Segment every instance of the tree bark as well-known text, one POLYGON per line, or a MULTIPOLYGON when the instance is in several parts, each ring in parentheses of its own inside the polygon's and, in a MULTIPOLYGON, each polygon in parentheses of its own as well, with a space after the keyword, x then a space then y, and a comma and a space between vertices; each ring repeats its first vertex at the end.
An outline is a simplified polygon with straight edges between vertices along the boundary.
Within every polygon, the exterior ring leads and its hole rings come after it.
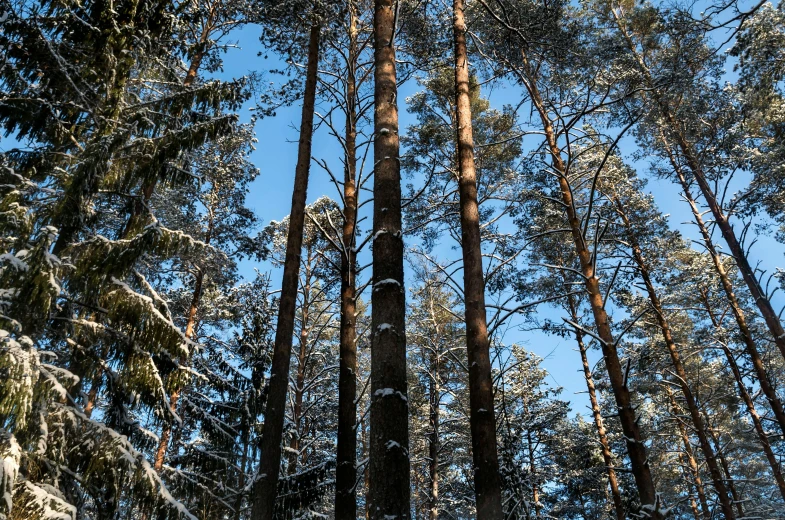
MULTIPOLYGON (((643 252, 626 211, 620 199, 614 195, 612 199, 618 213, 622 219, 631 248, 633 259, 638 269, 638 273, 643 281, 653 310, 675 372, 677 382, 682 392, 693 425, 698 438, 700 447, 706 461, 724 517, 728 520, 735 519, 732 502, 730 498, 713 450, 707 436, 698 404, 688 382, 688 378, 675 343, 670 326, 666 318, 661 301, 652 281, 648 264, 643 256, 643 252)), ((693 454, 687 453, 688 457, 694 462, 693 454)), ((703 502, 704 516, 708 511, 703 502)), ((685 443, 689 441, 685 434, 685 443)), ((670 388, 666 389, 670 396, 670 388)), ((680 423, 680 429, 685 427, 680 423)))
POLYGON ((280 467, 282 438, 285 414, 298 284, 298 279, 303 238, 306 200, 311 157, 311 152, 320 42, 320 26, 313 26, 310 31, 300 134, 290 217, 278 318, 265 415, 265 423, 260 447, 261 458, 258 470, 258 478, 255 485, 251 516, 253 520, 272 520, 273 516, 280 467))
POLYGON ((345 155, 344 196, 341 261, 341 289, 338 417, 337 436, 335 514, 336 520, 356 520, 357 510, 356 496, 357 476, 357 374, 355 257, 355 233, 357 214, 356 171, 356 117, 357 113, 356 102, 357 24, 354 3, 349 4, 349 47, 347 64, 346 93, 345 155))
POLYGON ((395 50, 394 43, 396 2, 389 0, 376 0, 374 20, 375 72, 374 213, 371 380, 369 488, 369 511, 371 519, 410 518, 410 486, 408 442, 408 397, 406 369, 405 306, 403 270, 403 242, 402 238, 400 170, 395 50))
POLYGON ((461 235, 463 266, 465 318, 469 373, 470 423, 474 472, 474 485, 478 520, 494 520, 502 518, 501 483, 497 450, 495 413, 485 301, 479 211, 477 196, 477 183, 474 156, 472 119, 469 88, 469 67, 465 33, 467 29, 464 16, 465 0, 453 0, 453 20, 457 138, 461 235))
MULTIPOLYGON (((578 329, 574 330, 581 357, 583 370, 587 386, 594 422, 597 429, 602 454, 605 465, 614 506, 615 515, 617 520, 625 520, 624 509, 613 460, 613 455, 611 451, 598 400, 591 370, 588 359, 586 346, 583 340, 583 333, 578 329)), ((570 313, 572 320, 577 323, 578 318, 576 305, 572 295, 568 295, 567 299, 570 313)))
POLYGON ((408 426, 408 396, 406 366, 405 307, 401 202, 400 158, 398 123, 396 67, 394 39, 397 1, 389 0, 376 0, 374 18, 375 105, 374 152, 373 277, 371 349, 371 380, 369 498, 370 519, 410 518, 410 472, 408 426))

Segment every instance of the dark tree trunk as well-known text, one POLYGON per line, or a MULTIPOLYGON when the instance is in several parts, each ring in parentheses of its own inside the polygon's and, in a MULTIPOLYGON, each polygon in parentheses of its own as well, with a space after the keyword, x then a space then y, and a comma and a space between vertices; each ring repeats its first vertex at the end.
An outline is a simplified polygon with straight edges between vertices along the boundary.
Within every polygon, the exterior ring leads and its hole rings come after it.
POLYGON ((357 61, 357 31, 354 4, 349 4, 349 47, 347 65, 348 71, 346 82, 345 175, 341 262, 341 290, 338 417, 337 436, 336 494, 335 520, 356 520, 357 510, 356 496, 357 474, 356 462, 357 440, 357 374, 355 260, 355 232, 357 213, 356 170, 356 79, 355 68, 357 61))
POLYGON ((285 259, 277 326, 266 407, 264 428, 260 447, 261 457, 258 472, 259 476, 254 486, 252 516, 253 520, 272 520, 274 510, 281 457, 281 447, 285 414, 298 285, 298 279, 303 238, 305 211, 311 156, 311 149, 317 80, 320 39, 320 27, 314 26, 310 31, 306 77, 299 142, 285 259))
POLYGON ((470 423, 474 472, 474 485, 478 520, 493 520, 502 518, 501 483, 497 450, 495 413, 485 301, 479 211, 477 196, 477 185, 473 145, 473 134, 469 87, 469 67, 465 33, 464 0, 455 0, 453 6, 453 23, 455 72, 457 145, 459 173, 460 216, 462 237, 465 318, 469 373, 470 423))
POLYGON ((431 430, 429 434, 429 483, 428 514, 429 520, 438 520, 439 512, 438 504, 439 490, 439 463, 440 441, 439 435, 440 423, 440 399, 441 387, 439 383, 439 375, 441 370, 439 357, 436 352, 432 352, 430 356, 430 370, 431 376, 429 380, 429 423, 431 430))
POLYGON ((410 472, 408 428, 408 397, 406 365, 405 308, 401 198, 396 69, 394 38, 397 1, 389 0, 376 0, 374 17, 375 75, 374 160, 373 271, 371 349, 371 380, 369 498, 369 513, 372 520, 389 518, 410 519, 410 472))
MULTIPOLYGON (((711 512, 708 505, 705 492, 698 465, 694 455, 690 439, 684 424, 680 417, 680 409, 670 388, 667 383, 664 386, 674 415, 674 419, 677 423, 680 435, 684 448, 684 453, 678 455, 686 457, 688 466, 699 501, 701 505, 702 514, 705 520, 711 520, 711 512)), ((703 435, 706 439, 706 433, 704 429, 703 435)), ((712 456, 714 457, 713 449, 712 456)))

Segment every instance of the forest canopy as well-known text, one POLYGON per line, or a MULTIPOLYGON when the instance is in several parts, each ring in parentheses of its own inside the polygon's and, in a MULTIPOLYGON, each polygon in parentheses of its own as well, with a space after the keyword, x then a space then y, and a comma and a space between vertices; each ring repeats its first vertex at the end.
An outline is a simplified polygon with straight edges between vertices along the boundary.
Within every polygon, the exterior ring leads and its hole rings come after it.
POLYGON ((737 0, 452 0, 0 0, 0 520, 150 520, 441 519, 728 520, 785 518, 785 4, 737 0), (254 59, 237 59, 241 40, 254 59))

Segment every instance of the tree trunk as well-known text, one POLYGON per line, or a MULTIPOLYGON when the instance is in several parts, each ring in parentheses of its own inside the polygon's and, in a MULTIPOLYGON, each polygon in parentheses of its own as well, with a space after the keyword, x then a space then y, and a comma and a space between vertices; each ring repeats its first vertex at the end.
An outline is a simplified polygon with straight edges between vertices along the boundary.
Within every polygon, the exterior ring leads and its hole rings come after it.
MULTIPOLYGON (((698 507, 698 503, 692 493, 692 485, 688 484, 688 488, 690 491, 690 506, 693 516, 695 520, 702 520, 703 517, 698 507)), ((685 480, 689 481, 692 480, 692 476, 687 476, 687 470, 685 466, 684 457, 683 453, 679 452, 677 456, 678 456, 679 463, 682 468, 684 475, 685 480)))
POLYGON ((454 0, 453 13, 457 134, 457 149, 459 172, 460 215, 462 240, 465 318, 469 373, 470 423, 474 472, 474 484, 478 520, 493 520, 502 518, 501 483, 497 450, 495 411, 485 301, 479 214, 473 144, 473 134, 469 87, 469 67, 465 33, 464 0, 454 0))
POLYGON ((728 484, 732 496, 736 505, 737 513, 740 518, 744 518, 744 511, 742 506, 743 502, 740 498, 731 475, 728 462, 724 455, 723 451, 716 433, 709 423, 708 418, 707 419, 708 431, 713 443, 728 484))
POLYGON ((641 514, 655 520, 664 518, 659 497, 656 491, 648 459, 627 385, 626 377, 620 361, 616 344, 604 306, 604 301, 594 268, 593 257, 587 246, 581 227, 581 220, 577 215, 571 189, 567 179, 567 169, 562 157, 555 130, 535 81, 535 76, 524 51, 521 50, 524 72, 519 74, 530 95, 532 102, 540 117, 554 168, 559 174, 558 181, 562 199, 585 284, 611 386, 617 406, 618 414, 625 438, 633 476, 635 480, 641 505, 641 514))
POLYGON ((296 305, 300 262, 303 239, 305 211, 311 156, 311 148, 318 68, 320 33, 319 25, 310 29, 305 86, 299 142, 285 259, 277 325, 263 432, 260 448, 261 456, 252 507, 252 519, 257 520, 272 520, 274 510, 280 465, 282 436, 284 423, 296 305))
POLYGON ((431 431, 429 435, 429 486, 428 509, 429 520, 438 520, 439 509, 438 504, 439 482, 439 455, 440 447, 439 438, 440 416, 440 394, 441 390, 438 378, 440 373, 440 363, 439 356, 433 351, 430 357, 430 369, 431 376, 429 380, 429 420, 431 431))
POLYGON ((767 295, 758 282, 754 270, 750 265, 746 254, 707 180, 693 147, 687 140, 679 123, 673 115, 670 107, 656 86, 653 78, 643 58, 638 52, 624 25, 613 9, 614 18, 649 85, 651 94, 667 125, 667 129, 674 138, 705 199, 714 219, 724 238, 752 297, 777 345, 783 358, 785 359, 785 330, 767 295))
MULTIPOLYGON (((684 448, 684 454, 679 453, 679 457, 686 456, 687 462, 701 507, 703 517, 707 520, 711 520, 711 514, 706 497, 698 465, 695 459, 690 439, 686 429, 680 417, 680 410, 668 382, 664 386, 673 412, 674 418, 677 423, 680 435, 684 448)), ((705 430, 702 436, 706 437, 705 430)))
MULTIPOLYGON (((711 445, 708 439, 699 408, 688 382, 688 377, 683 365, 661 302, 650 276, 649 267, 643 255, 643 251, 639 243, 621 200, 613 195, 613 201, 627 231, 627 237, 631 247, 632 255, 640 276, 643 281, 660 330, 673 365, 677 381, 681 390, 696 433, 698 437, 700 447, 706 461, 720 504, 723 515, 728 520, 735 519, 732 503, 711 445)), ((694 457, 688 452, 688 456, 694 463, 694 457)), ((708 512, 703 502, 705 516, 708 512)), ((670 396, 670 388, 666 389, 670 396)))
POLYGON ((408 432, 408 396, 406 366, 405 309, 401 199, 396 70, 394 38, 397 0, 376 0, 374 18, 375 77, 374 158, 373 273, 371 351, 370 466, 369 510, 371 519, 410 518, 410 470, 408 432))
POLYGON ((341 263, 341 288, 338 417, 337 434, 335 516, 336 520, 356 520, 357 450, 357 374, 355 259, 355 233, 357 213, 356 172, 356 89, 357 37, 356 16, 353 3, 349 4, 349 47, 347 64, 346 93, 345 157, 344 196, 341 263))
MULTIPOLYGON (((614 506, 616 520, 625 520, 624 509, 613 460, 613 455, 611 451, 598 400, 591 370, 588 359, 586 346, 583 340, 583 333, 578 329, 574 330, 581 357, 584 376, 586 381, 589 398, 595 425, 597 429, 602 454, 605 465, 614 506)), ((571 318, 577 323, 578 316, 576 307, 572 294, 567 297, 571 318)))

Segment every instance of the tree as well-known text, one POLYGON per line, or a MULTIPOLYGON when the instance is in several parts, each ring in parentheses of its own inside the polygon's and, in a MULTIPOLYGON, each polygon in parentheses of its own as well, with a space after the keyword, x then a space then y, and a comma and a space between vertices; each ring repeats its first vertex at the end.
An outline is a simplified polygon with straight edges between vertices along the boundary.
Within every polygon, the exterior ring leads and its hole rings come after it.
POLYGON ((285 411, 296 304, 300 258, 302 248, 306 198, 311 158, 311 141, 313 133, 314 103, 316 95, 321 29, 317 22, 310 27, 307 65, 297 162, 288 233, 284 271, 268 395, 265 414, 265 425, 261 445, 262 457, 259 470, 260 477, 255 484, 252 518, 269 520, 273 518, 278 481, 285 411))
POLYGON ((369 474, 370 483, 368 501, 370 518, 377 520, 391 517, 410 518, 410 496, 407 381, 406 375, 405 298, 404 290, 403 241, 401 219, 400 154, 399 145, 395 47, 396 17, 396 4, 389 0, 376 0, 374 18, 375 110, 374 117, 374 178, 372 320, 371 341, 372 345, 369 474))

